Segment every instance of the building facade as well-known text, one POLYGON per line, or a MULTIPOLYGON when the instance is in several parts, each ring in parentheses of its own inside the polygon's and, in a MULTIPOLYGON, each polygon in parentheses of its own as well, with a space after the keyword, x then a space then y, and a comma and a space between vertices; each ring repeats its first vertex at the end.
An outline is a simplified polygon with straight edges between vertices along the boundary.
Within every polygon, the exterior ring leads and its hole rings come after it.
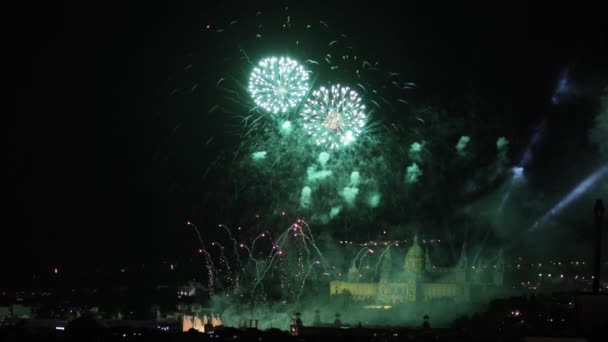
POLYGON ((471 302, 471 291, 485 291, 503 286, 504 262, 501 250, 494 264, 489 271, 482 271, 470 265, 466 254, 466 245, 463 245, 462 252, 457 264, 452 267, 435 267, 429 258, 428 250, 424 251, 420 245, 416 236, 406 255, 402 270, 393 270, 393 263, 389 246, 383 253, 384 257, 381 261, 380 277, 377 282, 359 282, 359 271, 353 263, 349 269, 346 281, 331 281, 330 286, 330 296, 347 295, 354 301, 374 302, 380 304, 394 304, 448 299, 458 302, 471 302), (492 274, 488 278, 488 273, 492 274))

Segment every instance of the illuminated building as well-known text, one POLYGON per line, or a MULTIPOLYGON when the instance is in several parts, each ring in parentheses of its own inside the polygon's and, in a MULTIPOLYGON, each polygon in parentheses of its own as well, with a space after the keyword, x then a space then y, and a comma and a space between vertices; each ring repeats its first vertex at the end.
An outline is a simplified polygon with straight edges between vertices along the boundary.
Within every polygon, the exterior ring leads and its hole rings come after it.
POLYGON ((182 331, 185 332, 189 331, 190 329, 194 329, 200 332, 209 332, 215 327, 223 325, 223 323, 219 315, 213 315, 207 316, 206 314, 202 316, 202 318, 195 314, 191 315, 182 315, 182 331))
POLYGON ((452 267, 437 267, 432 264, 427 251, 425 252, 419 244, 416 236, 412 245, 407 252, 402 270, 394 271, 390 248, 386 251, 380 267, 380 276, 377 282, 359 282, 359 269, 353 264, 349 270, 346 281, 331 281, 330 286, 330 292, 331 296, 347 295, 354 301, 380 304, 373 307, 389 308, 393 305, 401 303, 448 299, 455 301, 467 302, 471 300, 472 290, 476 292, 484 292, 493 288, 502 287, 504 278, 504 263, 502 251, 500 251, 494 266, 490 271, 491 277, 486 272, 470 268, 464 244, 461 255, 456 265, 452 267))

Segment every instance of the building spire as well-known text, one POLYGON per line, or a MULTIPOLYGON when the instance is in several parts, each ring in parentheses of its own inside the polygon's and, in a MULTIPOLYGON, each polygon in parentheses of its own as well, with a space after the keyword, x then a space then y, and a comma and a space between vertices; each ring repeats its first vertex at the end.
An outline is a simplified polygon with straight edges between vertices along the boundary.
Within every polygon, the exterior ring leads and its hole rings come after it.
POLYGON ((504 257, 502 248, 499 249, 497 260, 496 263, 496 270, 499 271, 503 271, 504 269, 504 257))
POLYGON ((432 269, 433 266, 430 259, 429 255, 429 251, 428 246, 425 251, 425 267, 427 270, 432 269))
POLYGON ((493 274, 493 281, 495 286, 502 286, 504 281, 504 259, 503 252, 502 248, 498 251, 498 255, 493 274))
POLYGON ((463 243, 462 247, 461 254, 458 264, 458 268, 465 269, 468 267, 468 259, 466 253, 466 239, 463 243))
POLYGON ((347 281, 350 282, 357 282, 359 279, 359 271, 354 262, 351 265, 350 269, 348 270, 347 277, 347 281))
POLYGON ((392 269, 392 261, 390 249, 390 245, 388 246, 387 246, 383 256, 381 269, 380 280, 384 282, 388 281, 391 275, 392 269))

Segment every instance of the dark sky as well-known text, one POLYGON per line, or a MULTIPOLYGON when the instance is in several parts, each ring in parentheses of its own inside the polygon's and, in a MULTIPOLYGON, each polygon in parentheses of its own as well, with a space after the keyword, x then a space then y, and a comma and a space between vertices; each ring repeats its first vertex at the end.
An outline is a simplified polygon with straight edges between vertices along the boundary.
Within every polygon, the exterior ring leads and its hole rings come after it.
MULTIPOLYGON (((4 164, 8 194, 2 232, 2 264, 20 277, 31 268, 54 264, 95 265, 111 261, 156 258, 178 254, 186 240, 181 223, 200 199, 195 190, 192 194, 171 192, 171 184, 180 173, 158 161, 158 152, 172 153, 166 146, 167 136, 177 121, 168 113, 167 96, 170 91, 169 75, 175 71, 174 64, 190 48, 209 48, 199 33, 205 24, 255 13, 258 7, 214 2, 151 7, 104 3, 100 6, 64 4, 20 7, 5 12, 5 16, 12 18, 6 28, 11 48, 4 50, 12 62, 3 64, 12 78, 7 87, 15 92, 4 112, 9 154, 4 164)), ((574 67, 583 78, 606 74, 607 42, 603 13, 599 8, 551 3, 532 8, 512 3, 498 7, 489 2, 480 7, 470 5, 416 6, 344 5, 322 6, 326 1, 294 5, 291 10, 295 15, 324 19, 356 37, 360 44, 418 83, 427 95, 447 104, 472 91, 486 97, 487 101, 509 101, 510 106, 527 108, 526 113, 538 113, 522 120, 522 136, 528 135, 532 127, 547 111, 548 101, 559 73, 566 66, 574 67)), ((186 157, 176 168, 189 168, 186 157)), ((201 103, 202 112, 210 103, 201 103)), ((271 10, 267 4, 260 10, 271 10)))

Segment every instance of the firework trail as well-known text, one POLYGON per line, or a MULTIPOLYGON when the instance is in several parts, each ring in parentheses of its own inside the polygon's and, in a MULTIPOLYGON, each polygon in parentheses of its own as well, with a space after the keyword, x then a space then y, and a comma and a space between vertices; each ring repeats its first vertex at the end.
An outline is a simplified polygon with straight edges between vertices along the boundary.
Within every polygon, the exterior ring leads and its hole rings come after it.
POLYGON ((215 286, 215 271, 213 263, 211 256, 209 252, 203 249, 201 251, 205 256, 205 264, 207 269, 208 277, 208 290, 210 295, 213 295, 215 286))
POLYGON ((191 221, 187 221, 186 224, 188 226, 193 227, 197 235, 201 247, 198 252, 204 254, 205 258, 205 265, 207 269, 208 277, 208 289, 210 294, 214 293, 215 274, 213 262, 211 256, 205 248, 204 241, 197 226, 193 223, 191 221))
MULTIPOLYGON (((317 253, 318 257, 322 260, 325 265, 326 270, 332 271, 331 267, 310 236, 306 232, 305 228, 310 232, 310 228, 303 220, 299 220, 291 225, 277 238, 276 243, 273 242, 271 251, 269 256, 270 260, 258 275, 254 285, 252 291, 261 285, 269 270, 274 267, 276 258, 282 258, 279 267, 286 267, 287 259, 283 258, 286 255, 284 251, 289 241, 300 242, 295 245, 296 258, 299 271, 296 275, 296 282, 301 284, 308 276, 309 271, 305 273, 305 262, 311 258, 311 253, 307 246, 307 240, 317 253), (295 240, 288 240, 293 231, 295 240)), ((286 275, 282 281, 284 290, 285 288, 294 289, 289 285, 290 281, 286 275)), ((321 260, 317 260, 317 264, 321 264, 321 260)))
POLYGON ((366 256, 370 254, 372 255, 376 253, 375 252, 373 249, 369 248, 367 248, 367 253, 364 253, 362 257, 361 257, 359 261, 359 265, 358 268, 361 269, 362 264, 366 256))
POLYGON ((234 239, 230 230, 227 226, 223 224, 219 224, 218 227, 223 228, 228 234, 229 238, 233 243, 233 251, 240 269, 242 269, 242 263, 241 265, 240 255, 238 251, 237 246, 238 243, 236 239, 234 239))
POLYGON ((325 269, 330 271, 330 273, 333 273, 329 264, 326 260, 323 254, 316 245, 311 237, 304 235, 304 238, 308 240, 313 247, 317 253, 318 257, 320 258, 323 263, 325 267, 325 269))
POLYGON ((375 279, 376 275, 377 277, 378 268, 386 253, 388 253, 391 246, 398 242, 396 241, 393 242, 386 246, 385 250, 381 253, 378 259, 374 268, 374 273, 373 278, 375 279))
POLYGON ((359 257, 363 251, 366 251, 370 249, 367 247, 362 247, 358 252, 353 259, 351 263, 351 266, 355 266, 356 263, 359 257))
POLYGON ((210 244, 213 246, 218 246, 220 253, 220 266, 224 267, 227 273, 228 285, 229 289, 236 293, 239 287, 239 283, 238 282, 239 278, 238 274, 234 274, 232 269, 231 269, 229 261, 224 254, 224 247, 218 242, 215 241, 210 244))
POLYGON ((248 246, 243 243, 240 243, 240 247, 244 249, 248 252, 249 258, 248 265, 250 261, 253 261, 255 269, 256 281, 259 277, 259 271, 258 262, 252 254, 251 251, 248 246))
POLYGON ((193 223, 191 221, 187 221, 186 224, 188 226, 193 227, 196 233, 200 244, 202 249, 204 250, 205 246, 204 245, 204 241, 197 226, 193 223))
POLYGON ((303 292, 306 281, 313 267, 313 266, 321 264, 319 260, 316 260, 310 264, 308 270, 305 275, 302 281, 301 286, 296 300, 298 303, 303 292))

